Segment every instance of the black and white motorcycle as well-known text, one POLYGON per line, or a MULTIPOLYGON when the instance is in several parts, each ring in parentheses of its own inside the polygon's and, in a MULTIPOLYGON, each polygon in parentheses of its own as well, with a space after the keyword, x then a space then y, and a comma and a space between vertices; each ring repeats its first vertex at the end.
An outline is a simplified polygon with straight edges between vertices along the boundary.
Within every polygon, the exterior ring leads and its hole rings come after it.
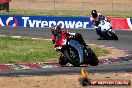
POLYGON ((104 39, 111 40, 118 40, 118 38, 115 32, 112 28, 112 25, 110 24, 111 23, 105 20, 101 20, 97 28, 101 30, 101 32, 100 36, 104 38, 104 39))

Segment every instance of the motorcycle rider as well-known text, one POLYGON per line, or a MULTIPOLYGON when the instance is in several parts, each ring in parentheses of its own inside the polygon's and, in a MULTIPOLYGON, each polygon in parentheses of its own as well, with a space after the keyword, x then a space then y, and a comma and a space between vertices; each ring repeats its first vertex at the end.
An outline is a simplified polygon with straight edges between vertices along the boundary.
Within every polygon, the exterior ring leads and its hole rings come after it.
MULTIPOLYGON (((51 30, 53 35, 52 38, 53 44, 56 44, 54 43, 60 39, 60 37, 59 39, 60 35, 67 33, 65 34, 68 36, 66 37, 73 38, 76 40, 85 47, 87 46, 83 39, 81 34, 79 33, 72 33, 67 30, 62 30, 60 26, 61 25, 56 25, 54 26, 53 26, 51 30), (65 32, 65 33, 64 33, 64 32, 65 32)), ((59 58, 59 64, 62 65, 66 65, 68 62, 64 57, 62 53, 59 58)))
POLYGON ((100 22, 100 20, 104 20, 108 21, 107 18, 100 13, 99 14, 96 10, 92 10, 91 13, 90 21, 93 23, 95 30, 96 28, 96 33, 101 37, 99 39, 103 38, 99 35, 101 35, 101 30, 102 29, 98 28, 98 26, 100 22))

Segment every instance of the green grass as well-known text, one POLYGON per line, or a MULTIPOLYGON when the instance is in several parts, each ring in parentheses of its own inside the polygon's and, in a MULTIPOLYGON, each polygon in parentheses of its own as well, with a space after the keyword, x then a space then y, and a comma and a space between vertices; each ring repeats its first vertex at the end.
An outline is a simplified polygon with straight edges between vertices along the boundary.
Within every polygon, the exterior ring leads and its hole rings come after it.
POLYGON ((98 46, 94 45, 89 47, 91 47, 92 48, 93 52, 96 52, 94 53, 98 56, 105 56, 109 54, 111 54, 111 52, 98 46))
POLYGON ((30 39, 20 39, 8 37, 0 37, 0 63, 23 63, 32 62, 45 61, 49 59, 53 59, 58 58, 59 54, 60 53, 57 53, 54 49, 53 44, 49 41, 38 41, 30 39))
MULTIPOLYGON (((44 40, 43 41, 33 40, 29 38, 21 39, 16 38, 12 38, 7 36, 8 37, 0 37, 0 63, 23 63, 40 62, 51 61, 58 60, 58 59, 60 55, 60 53, 55 51, 54 47, 52 43, 52 41, 44 40)), ((96 46, 92 46, 93 51, 99 56, 106 55, 110 53, 109 51, 102 49, 96 46)))
MULTIPOLYGON (((8 11, 10 12, 0 11, 0 14, 7 15, 17 15, 32 16, 91 16, 91 14, 87 12, 91 12, 89 11, 82 11, 84 12, 78 11, 69 11, 65 10, 67 11, 56 10, 56 11, 51 10, 45 11, 47 10, 42 11, 44 10, 37 11, 39 10, 35 11, 37 10, 26 10, 18 9, 20 10, 15 10, 11 9, 13 10, 8 11)), ((130 12, 126 11, 115 11, 111 12, 109 11, 106 11, 102 12, 102 14, 108 17, 132 17, 132 12, 128 11, 130 12)))

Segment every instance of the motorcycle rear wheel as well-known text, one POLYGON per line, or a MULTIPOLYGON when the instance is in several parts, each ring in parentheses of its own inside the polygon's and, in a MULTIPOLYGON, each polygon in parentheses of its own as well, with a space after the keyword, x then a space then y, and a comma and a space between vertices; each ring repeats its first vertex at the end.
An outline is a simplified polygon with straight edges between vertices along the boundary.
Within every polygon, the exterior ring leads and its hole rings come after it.
POLYGON ((68 62, 65 58, 61 59, 59 57, 59 64, 62 65, 66 65, 68 62))
POLYGON ((92 66, 97 66, 99 62, 98 58, 95 54, 91 49, 92 48, 87 48, 88 52, 88 64, 92 66))
POLYGON ((118 38, 116 34, 112 31, 108 32, 112 35, 111 38, 115 40, 118 40, 118 38))

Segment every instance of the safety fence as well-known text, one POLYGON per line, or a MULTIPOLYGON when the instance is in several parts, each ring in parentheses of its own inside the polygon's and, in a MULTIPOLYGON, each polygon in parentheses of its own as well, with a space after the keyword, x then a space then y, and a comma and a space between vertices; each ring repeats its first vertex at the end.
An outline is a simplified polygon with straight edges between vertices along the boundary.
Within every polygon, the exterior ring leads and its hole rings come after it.
POLYGON ((62 15, 71 16, 71 15, 76 16, 90 16, 91 10, 95 9, 101 13, 107 16, 108 17, 128 17, 132 16, 132 0, 12 0, 12 2, 10 2, 10 10, 12 11, 16 10, 17 11, 22 14, 23 13, 34 13, 42 15, 54 15, 58 16, 62 15), (23 12, 19 12, 20 11, 25 11, 23 12))

